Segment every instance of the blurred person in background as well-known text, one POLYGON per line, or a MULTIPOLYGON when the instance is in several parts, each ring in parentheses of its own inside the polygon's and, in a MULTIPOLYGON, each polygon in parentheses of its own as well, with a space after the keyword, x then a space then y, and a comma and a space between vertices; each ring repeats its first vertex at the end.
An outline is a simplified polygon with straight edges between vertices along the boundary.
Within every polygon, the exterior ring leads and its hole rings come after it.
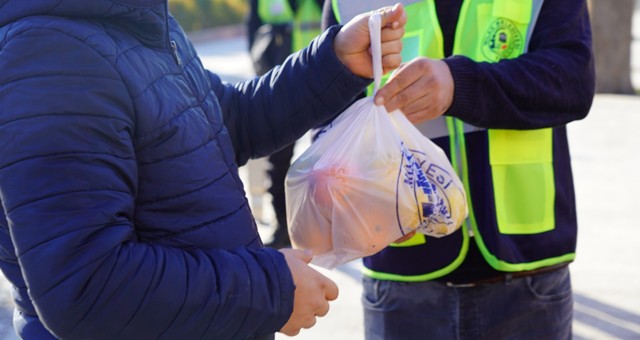
MULTIPOLYGON (((0 194, 0 268, 12 286, 15 305, 14 328, 22 339, 116 339, 227 339, 272 338, 274 331, 292 335, 315 324, 317 316, 324 316, 339 290, 333 282, 307 265, 312 256, 300 250, 263 248, 237 169, 249 159, 265 156, 295 141, 311 128, 337 113, 372 81, 367 14, 343 26, 334 26, 266 75, 233 85, 204 69, 191 42, 168 11, 167 1, 109 0, 44 0, 38 1, 0 0, 0 194)), ((384 9, 382 34, 386 69, 398 67, 405 16, 402 6, 384 9)))
MULTIPOLYGON (((364 260, 363 301, 367 339, 570 339, 572 331, 573 299, 568 265, 575 257, 577 231, 576 210, 566 123, 586 117, 594 98, 594 71, 589 14, 585 0, 546 1, 470 0, 425 1, 403 0, 408 18, 403 44, 403 64, 376 95, 375 102, 390 111, 399 109, 427 136, 445 151, 465 185, 469 203, 469 217, 461 229, 450 236, 434 238, 418 234, 404 242, 399 242, 364 260)), ((327 26, 348 20, 357 14, 390 3, 386 1, 331 0, 325 4, 323 24, 327 26)))
MULTIPOLYGON (((282 63, 289 54, 303 48, 320 33, 323 0, 251 0, 247 23, 249 50, 256 74, 260 76, 267 72, 273 67, 282 63)), ((268 191, 272 198, 272 205, 276 219, 275 230, 270 241, 265 245, 269 247, 282 248, 291 246, 288 231, 284 183, 287 172, 290 166, 294 151, 295 143, 291 143, 267 157, 268 165, 267 173, 270 180, 268 191)))

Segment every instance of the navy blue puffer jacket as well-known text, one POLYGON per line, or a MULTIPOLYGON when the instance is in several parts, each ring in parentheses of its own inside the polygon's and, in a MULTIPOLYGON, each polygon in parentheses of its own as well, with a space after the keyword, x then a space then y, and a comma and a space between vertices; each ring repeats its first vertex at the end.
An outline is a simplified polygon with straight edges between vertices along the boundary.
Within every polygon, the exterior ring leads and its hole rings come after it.
POLYGON ((304 135, 307 130, 341 111, 370 81, 352 75, 337 59, 331 47, 338 28, 333 28, 268 75, 235 85, 224 84, 216 75, 204 70, 190 43, 168 12, 166 0, 0 0, 0 246, 0 268, 13 285, 16 306, 21 316, 14 321, 18 333, 26 338, 58 337, 62 338, 195 339, 239 339, 276 332, 288 319, 292 309, 294 285, 282 254, 262 247, 237 169, 249 159, 266 155, 304 135))

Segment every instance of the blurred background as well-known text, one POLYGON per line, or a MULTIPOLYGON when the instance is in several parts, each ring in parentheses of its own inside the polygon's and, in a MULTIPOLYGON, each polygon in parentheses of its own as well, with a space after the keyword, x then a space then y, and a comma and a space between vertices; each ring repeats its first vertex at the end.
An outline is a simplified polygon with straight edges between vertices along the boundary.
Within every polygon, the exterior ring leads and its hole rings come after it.
MULTIPOLYGON (((633 35, 634 17, 639 1, 635 0, 588 0, 591 12, 594 37, 594 48, 596 52, 596 63, 598 78, 598 91, 602 93, 611 93, 628 94, 637 93, 639 87, 638 83, 632 84, 631 60, 632 56, 632 42, 639 37, 633 35)), ((206 33, 206 31, 226 26, 230 26, 245 32, 243 22, 249 9, 248 0, 169 0, 169 8, 174 17, 179 21, 186 31, 206 33)))
POLYGON ((248 12, 249 8, 249 0, 169 0, 169 9, 173 16, 178 20, 185 30, 191 32, 224 26, 241 24, 248 12))
MULTIPOLYGON (((640 180, 640 154, 637 150, 638 140, 635 136, 640 125, 640 0, 589 0, 596 57, 597 93, 592 110, 585 120, 569 124, 569 131, 575 179, 579 222, 578 257, 572 267, 576 309, 574 317, 574 339, 640 339, 640 249, 640 223, 634 213, 640 211, 640 180)), ((169 0, 170 11, 188 32, 198 51, 205 66, 217 73, 227 82, 239 82, 255 75, 248 54, 245 19, 249 8, 248 0, 169 0)), ((331 271, 320 270, 337 282, 341 289, 341 297, 332 304, 332 311, 311 330, 304 330, 297 339, 362 339, 360 302, 359 262, 355 261, 331 271)), ((261 233, 268 239, 275 220, 266 188, 268 181, 264 174, 265 160, 254 160, 240 170, 261 233)), ((10 296, 10 286, 0 274, 0 340, 17 340, 12 328, 13 303, 10 296)), ((308 145, 308 138, 303 137, 296 147, 295 155, 299 155, 308 145)), ((286 337, 278 334, 277 339, 286 337)))

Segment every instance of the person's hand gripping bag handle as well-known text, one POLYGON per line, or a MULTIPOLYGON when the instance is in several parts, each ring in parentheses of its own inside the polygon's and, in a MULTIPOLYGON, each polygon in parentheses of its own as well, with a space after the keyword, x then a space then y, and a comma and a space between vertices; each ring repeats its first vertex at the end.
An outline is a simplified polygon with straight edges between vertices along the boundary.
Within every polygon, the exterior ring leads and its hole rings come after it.
MULTIPOLYGON (((467 213, 465 192, 443 151, 420 133, 399 110, 388 115, 383 106, 376 106, 371 96, 356 102, 319 133, 319 137, 290 167, 285 184, 289 233, 294 248, 309 249, 315 254, 312 263, 329 269, 355 259, 375 254, 391 243, 415 231, 437 237, 447 235, 459 228, 467 213)), ((378 90, 382 76, 380 32, 380 17, 377 13, 369 18, 374 81, 374 88, 378 90)))

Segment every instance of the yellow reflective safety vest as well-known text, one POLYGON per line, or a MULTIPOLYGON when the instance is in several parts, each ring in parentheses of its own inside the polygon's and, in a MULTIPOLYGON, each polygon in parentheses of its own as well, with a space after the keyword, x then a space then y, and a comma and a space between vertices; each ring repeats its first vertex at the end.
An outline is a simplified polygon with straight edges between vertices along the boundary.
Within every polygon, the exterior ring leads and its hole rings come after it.
MULTIPOLYGON (((468 124, 450 116, 443 117, 417 125, 420 130, 444 149, 465 186, 469 202, 469 217, 459 232, 440 239, 427 237, 421 234, 402 244, 394 244, 375 255, 364 259, 365 274, 374 278, 403 281, 419 281, 435 279, 451 272, 461 264, 465 257, 471 240, 475 240, 486 261, 494 268, 503 272, 529 270, 573 260, 575 256, 576 230, 575 206, 569 159, 553 159, 557 149, 566 147, 563 143, 554 144, 554 139, 565 131, 551 128, 532 130, 513 130, 485 129, 468 124)), ((536 21, 544 0, 464 0, 456 26, 453 55, 463 55, 475 61, 495 63, 501 60, 515 58, 526 52, 536 21)), ((343 23, 360 13, 402 2, 407 12, 408 19, 405 29, 402 56, 404 62, 420 56, 438 59, 444 58, 443 36, 438 21, 434 0, 406 0, 398 1, 370 0, 332 0, 333 11, 339 22, 343 23)))
POLYGON ((290 5, 289 0, 258 0, 258 14, 263 23, 274 24, 281 24, 292 23, 292 52, 297 51, 307 46, 311 40, 321 33, 320 26, 322 11, 315 0, 296 0, 297 8, 295 14, 290 5))

